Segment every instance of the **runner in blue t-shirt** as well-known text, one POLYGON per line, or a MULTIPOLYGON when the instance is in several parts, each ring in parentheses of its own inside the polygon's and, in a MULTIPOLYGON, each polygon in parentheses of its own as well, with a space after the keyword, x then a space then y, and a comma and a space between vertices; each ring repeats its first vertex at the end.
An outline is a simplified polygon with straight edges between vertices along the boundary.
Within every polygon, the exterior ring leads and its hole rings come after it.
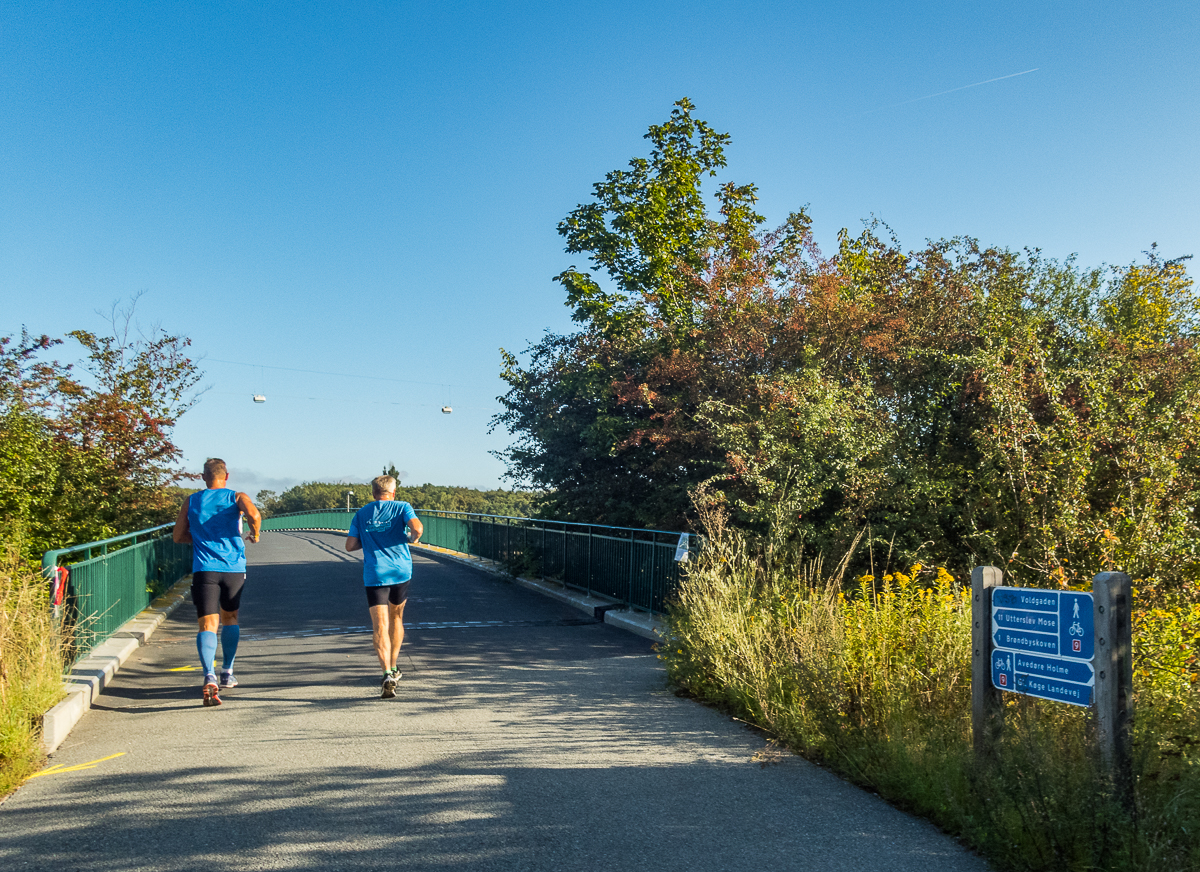
POLYGON ((181 507, 173 532, 174 542, 193 544, 192 598, 197 611, 199 628, 197 646, 204 675, 202 694, 205 706, 221 705, 214 664, 217 642, 216 629, 221 625, 222 671, 219 687, 232 688, 239 684, 233 674, 233 665, 240 634, 238 614, 246 567, 241 519, 244 514, 250 522, 252 543, 259 540, 261 516, 247 494, 233 491, 226 487, 228 473, 224 460, 210 457, 204 464, 203 478, 207 489, 190 495, 181 507))
POLYGON ((364 582, 373 629, 373 644, 383 670, 382 698, 393 698, 400 675, 396 665, 403 638, 403 615, 412 568, 412 560, 408 545, 419 541, 424 528, 409 503, 395 500, 396 479, 388 474, 375 478, 371 483, 374 501, 358 510, 351 522, 345 547, 348 552, 364 550, 364 582))

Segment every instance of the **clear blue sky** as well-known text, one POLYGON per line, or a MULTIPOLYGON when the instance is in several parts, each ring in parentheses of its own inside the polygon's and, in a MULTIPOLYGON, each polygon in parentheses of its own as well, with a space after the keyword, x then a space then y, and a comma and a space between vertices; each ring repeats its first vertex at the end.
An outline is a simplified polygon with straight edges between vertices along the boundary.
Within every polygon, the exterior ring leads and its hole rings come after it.
POLYGON ((499 347, 515 351, 571 324, 553 275, 581 259, 564 254, 554 226, 604 174, 646 150, 641 136, 684 95, 696 102, 697 115, 733 137, 725 179, 758 184, 762 209, 773 223, 807 203, 823 246, 873 214, 890 223, 906 247, 958 233, 1093 264, 1131 262, 1155 241, 1168 257, 1200 251, 1200 9, 1196 2, 808 3, 801 2, 459 3, 3 3, 0 18, 0 333, 103 328, 96 311, 142 290, 139 319, 192 337, 209 389, 176 430, 189 466, 223 455, 241 489, 278 488, 306 479, 369 478, 391 461, 413 481, 496 487, 503 466, 487 453, 507 440, 486 430, 500 392, 499 347))

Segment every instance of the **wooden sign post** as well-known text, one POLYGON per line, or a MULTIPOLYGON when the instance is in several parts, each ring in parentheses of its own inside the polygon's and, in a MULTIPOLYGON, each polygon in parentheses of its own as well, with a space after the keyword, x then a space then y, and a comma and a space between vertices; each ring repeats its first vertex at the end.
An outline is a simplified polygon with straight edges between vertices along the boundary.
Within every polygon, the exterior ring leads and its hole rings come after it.
POLYGON ((972 718, 974 750, 978 760, 991 755, 993 743, 1001 730, 1003 708, 1001 692, 993 687, 991 677, 991 661, 994 644, 991 628, 992 589, 1003 584, 1003 572, 994 566, 974 567, 972 574, 972 718))
POLYGON ((1134 811, 1131 729, 1132 725, 1132 680, 1131 583, 1128 574, 1117 572, 1106 572, 1096 576, 1093 583, 1096 642, 1095 666, 1096 672, 1094 709, 1096 720, 1096 739, 1101 760, 1112 775, 1114 791, 1127 812, 1134 811))
POLYGON ((972 719, 974 750, 979 761, 991 755, 1003 725, 1002 690, 1084 706, 1090 705, 1094 713, 1096 750, 1101 764, 1110 774, 1115 796, 1129 815, 1135 812, 1134 782, 1132 767, 1132 678, 1131 581, 1126 573, 1108 572, 1095 576, 1091 595, 1070 591, 1002 587, 1003 573, 995 567, 976 567, 972 573, 972 719), (1085 608, 1091 598, 1091 625, 1085 608))

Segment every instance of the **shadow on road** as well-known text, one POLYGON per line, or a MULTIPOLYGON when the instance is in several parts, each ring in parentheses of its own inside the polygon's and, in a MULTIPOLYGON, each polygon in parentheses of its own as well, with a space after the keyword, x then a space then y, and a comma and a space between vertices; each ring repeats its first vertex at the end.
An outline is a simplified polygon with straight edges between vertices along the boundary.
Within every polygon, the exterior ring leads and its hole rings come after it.
POLYGON ((417 557, 398 698, 381 701, 358 562, 337 555, 337 534, 271 534, 254 550, 241 613, 245 640, 237 656, 240 685, 215 709, 200 706, 192 611, 185 604, 146 647, 140 648, 53 759, 65 771, 29 782, 0 807, 0 868, 17 870, 336 870, 340 869, 469 870, 647 869, 662 870, 984 870, 985 864, 933 829, 793 756, 763 767, 754 759, 764 740, 718 713, 672 696, 648 641, 597 622, 580 623, 581 613, 478 571, 417 557))

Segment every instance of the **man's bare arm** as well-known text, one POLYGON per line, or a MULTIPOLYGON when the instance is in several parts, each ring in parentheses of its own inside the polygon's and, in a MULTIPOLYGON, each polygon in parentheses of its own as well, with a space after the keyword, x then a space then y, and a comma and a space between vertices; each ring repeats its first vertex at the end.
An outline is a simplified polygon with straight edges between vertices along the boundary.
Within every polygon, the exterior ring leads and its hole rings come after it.
POLYGON ((189 498, 185 498, 177 516, 172 534, 172 538, 175 543, 181 544, 192 543, 192 538, 190 534, 188 518, 188 508, 189 498))
POLYGON ((362 549, 362 545, 360 540, 358 537, 348 536, 345 546, 345 550, 348 552, 354 552, 362 549))
POLYGON ((409 531, 408 540, 409 544, 417 544, 423 532, 423 526, 419 519, 413 518, 408 523, 409 531))
POLYGON ((236 496, 237 505, 239 509, 248 519, 250 523, 251 533, 251 542, 257 543, 260 537, 261 521, 261 515, 251 499, 247 494, 239 492, 236 496))

